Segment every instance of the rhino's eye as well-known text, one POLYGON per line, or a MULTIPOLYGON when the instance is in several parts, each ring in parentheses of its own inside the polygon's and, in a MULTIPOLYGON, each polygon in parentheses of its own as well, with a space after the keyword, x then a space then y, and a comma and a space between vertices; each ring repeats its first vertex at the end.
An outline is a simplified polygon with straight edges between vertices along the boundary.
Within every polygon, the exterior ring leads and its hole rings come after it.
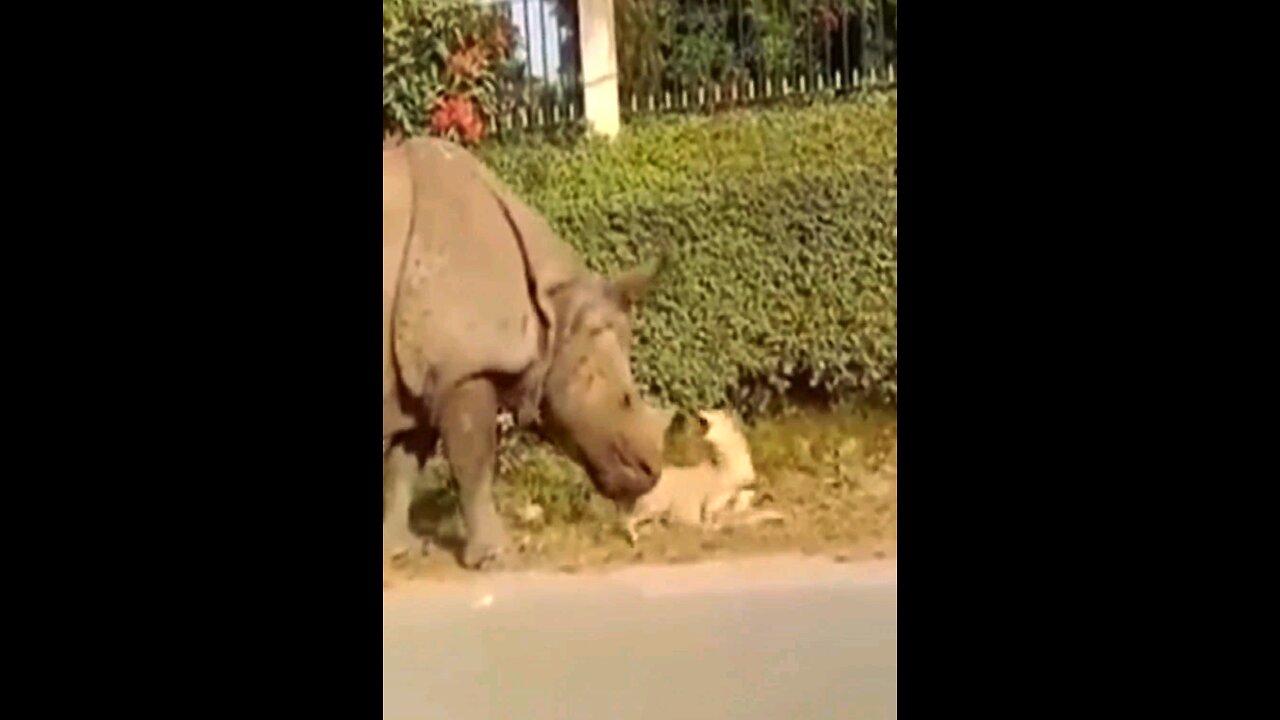
POLYGON ((631 393, 624 393, 622 400, 622 407, 625 409, 631 409, 633 402, 633 398, 631 393))

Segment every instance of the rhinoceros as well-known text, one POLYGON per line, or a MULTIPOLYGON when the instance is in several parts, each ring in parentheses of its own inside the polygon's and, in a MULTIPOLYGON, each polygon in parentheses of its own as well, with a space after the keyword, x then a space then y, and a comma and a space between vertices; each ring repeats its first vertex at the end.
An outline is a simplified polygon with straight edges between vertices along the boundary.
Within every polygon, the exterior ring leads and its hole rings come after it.
MULTIPOLYGON (((469 568, 498 566, 507 538, 493 499, 499 412, 508 408, 522 425, 534 428, 582 466, 599 494, 625 504, 652 489, 662 468, 664 436, 672 415, 646 402, 634 385, 630 361, 632 338, 630 312, 650 288, 657 269, 650 265, 608 279, 588 270, 542 216, 525 204, 474 155, 450 141, 421 137, 383 148, 383 467, 397 446, 415 454, 420 470, 440 438, 457 487, 467 536, 461 560, 469 568)), ((409 529, 410 479, 403 473, 391 473, 384 519, 384 552, 390 557, 422 549, 409 529)))

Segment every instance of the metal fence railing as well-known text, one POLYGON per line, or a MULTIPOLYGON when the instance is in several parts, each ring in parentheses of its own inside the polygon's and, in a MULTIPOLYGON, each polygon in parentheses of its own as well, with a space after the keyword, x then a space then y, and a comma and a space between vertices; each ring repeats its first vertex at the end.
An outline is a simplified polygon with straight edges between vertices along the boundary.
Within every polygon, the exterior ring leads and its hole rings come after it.
POLYGON ((789 96, 824 94, 838 95, 869 87, 896 84, 896 0, 615 0, 620 99, 624 115, 715 110, 729 106, 762 103, 789 96))
MULTIPOLYGON (((671 112, 697 112, 764 103, 795 96, 836 95, 896 84, 897 38, 897 0, 614 0, 619 97, 624 117, 671 112)), ((499 136, 518 132, 581 125, 583 105, 577 0, 479 0, 504 12, 517 37, 510 61, 501 78, 495 130, 499 136)))
POLYGON ((497 136, 581 125, 583 111, 581 62, 580 58, 576 0, 478 0, 504 15, 512 30, 513 42, 509 59, 499 74, 496 92, 497 108, 493 122, 497 136))
POLYGON ((579 13, 608 12, 609 4, 578 0, 384 0, 384 135, 413 134, 424 131, 475 140, 586 127, 583 74, 592 78, 592 126, 602 120, 616 131, 618 116, 609 97, 616 91, 622 119, 646 114, 700 112, 772 102, 784 98, 835 95, 896 83, 896 0, 613 0, 613 33, 597 17, 587 24, 593 35, 587 39, 592 67, 583 73, 579 13))

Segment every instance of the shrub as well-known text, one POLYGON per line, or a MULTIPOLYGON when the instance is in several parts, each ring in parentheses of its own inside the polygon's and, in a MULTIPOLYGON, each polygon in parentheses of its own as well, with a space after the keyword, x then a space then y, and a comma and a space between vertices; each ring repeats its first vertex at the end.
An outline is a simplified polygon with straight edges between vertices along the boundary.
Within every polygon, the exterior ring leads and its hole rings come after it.
POLYGON ((470 0, 383 0, 383 130, 386 135, 417 135, 426 132, 469 144, 476 143, 486 135, 486 118, 496 114, 496 85, 509 59, 515 31, 497 9, 480 5, 470 0))
POLYGON ((852 398, 896 402, 896 93, 867 95, 855 101, 787 109, 637 122, 613 142, 590 140, 567 150, 542 144, 485 147, 486 160, 574 246, 591 268, 610 274, 667 250, 671 255, 663 279, 642 308, 637 322, 636 377, 667 403, 686 408, 731 404, 750 416, 798 394, 829 403, 852 398))

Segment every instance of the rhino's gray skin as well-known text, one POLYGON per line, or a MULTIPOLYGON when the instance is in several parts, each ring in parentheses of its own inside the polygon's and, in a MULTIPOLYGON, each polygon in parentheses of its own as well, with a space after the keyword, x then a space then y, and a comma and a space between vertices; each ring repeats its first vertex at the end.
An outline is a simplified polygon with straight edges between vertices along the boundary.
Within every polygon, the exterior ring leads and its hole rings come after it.
MULTIPOLYGON (((503 406, 513 409, 522 423, 536 425, 584 466, 599 492, 625 503, 652 489, 662 465, 663 436, 671 415, 648 406, 635 390, 630 368, 630 308, 646 291, 653 273, 635 271, 609 281, 589 272, 542 218, 511 193, 475 157, 457 145, 437 139, 414 139, 383 151, 383 250, 384 460, 397 444, 416 454, 420 469, 440 437, 458 487, 468 536, 462 560, 469 567, 487 566, 505 549, 505 533, 491 497, 497 439, 496 415, 503 406)), ((411 483, 404 473, 392 473, 384 526, 384 550, 391 556, 417 546, 408 527, 411 483)))

